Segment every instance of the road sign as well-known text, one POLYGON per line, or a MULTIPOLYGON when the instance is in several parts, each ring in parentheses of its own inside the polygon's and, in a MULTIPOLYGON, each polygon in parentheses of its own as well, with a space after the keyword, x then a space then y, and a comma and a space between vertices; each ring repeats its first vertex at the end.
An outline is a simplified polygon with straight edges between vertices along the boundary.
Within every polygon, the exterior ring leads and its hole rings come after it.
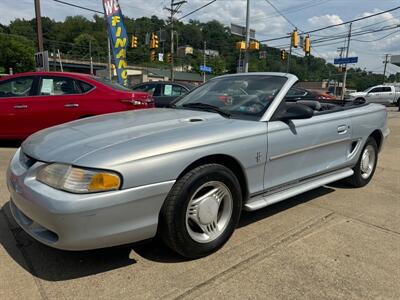
MULTIPOLYGON (((231 22, 231 34, 243 37, 247 36, 246 35, 246 27, 241 25, 233 24, 231 22)), ((250 37, 251 39, 255 39, 255 36, 256 32, 254 29, 250 29, 250 37)))
POLYGON ((334 59, 334 64, 353 64, 358 62, 358 57, 349 57, 347 58, 338 58, 334 59))
POLYGON ((200 71, 205 72, 211 73, 212 72, 212 68, 207 66, 201 65, 200 66, 200 71))

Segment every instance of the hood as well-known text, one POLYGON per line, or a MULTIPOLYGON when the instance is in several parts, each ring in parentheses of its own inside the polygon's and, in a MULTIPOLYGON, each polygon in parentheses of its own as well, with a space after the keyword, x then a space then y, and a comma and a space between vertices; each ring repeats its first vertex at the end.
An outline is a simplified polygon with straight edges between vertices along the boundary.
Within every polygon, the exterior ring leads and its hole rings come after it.
POLYGON ((100 152, 111 158, 109 164, 130 152, 130 159, 138 159, 168 151, 174 148, 182 147, 184 142, 188 146, 188 140, 194 135, 198 135, 197 143, 205 142, 206 137, 217 128, 219 124, 233 122, 233 120, 224 118, 218 114, 193 110, 171 109, 148 109, 109 114, 76 121, 49 128, 38 132, 29 137, 21 146, 24 153, 38 160, 49 162, 60 162, 78 165, 88 163, 88 157, 94 158, 92 154, 100 152))

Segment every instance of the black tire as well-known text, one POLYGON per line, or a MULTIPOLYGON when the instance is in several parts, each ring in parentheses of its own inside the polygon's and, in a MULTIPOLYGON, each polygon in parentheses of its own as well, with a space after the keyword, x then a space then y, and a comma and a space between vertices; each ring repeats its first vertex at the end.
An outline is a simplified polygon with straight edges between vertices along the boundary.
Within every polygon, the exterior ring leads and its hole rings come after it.
POLYGON ((362 151, 361 150, 360 156, 355 167, 353 168, 354 172, 354 173, 351 177, 347 178, 347 182, 354 187, 363 187, 367 185, 369 183, 373 176, 375 172, 378 160, 378 147, 376 142, 374 138, 370 137, 367 140, 365 145, 362 151), (362 174, 361 166, 362 162, 362 157, 365 150, 368 146, 372 146, 372 150, 373 148, 375 152, 375 161, 372 170, 371 174, 366 178, 363 177, 362 174))
POLYGON ((224 245, 229 239, 233 233, 238 223, 240 217, 242 206, 242 197, 240 185, 237 178, 230 169, 218 164, 207 164, 196 168, 190 171, 177 181, 164 202, 160 215, 159 233, 166 245, 184 257, 192 259, 203 257, 216 251, 224 245), (186 227, 186 213, 190 200, 199 187, 209 182, 216 182, 214 181, 222 182, 229 190, 233 199, 232 212, 230 219, 219 237, 212 241, 207 243, 200 243, 191 238, 186 227))
POLYGON ((363 98, 356 98, 354 101, 354 102, 359 103, 364 103, 367 101, 363 98))
POLYGON ((397 101, 398 110, 400 111, 400 97, 397 101))

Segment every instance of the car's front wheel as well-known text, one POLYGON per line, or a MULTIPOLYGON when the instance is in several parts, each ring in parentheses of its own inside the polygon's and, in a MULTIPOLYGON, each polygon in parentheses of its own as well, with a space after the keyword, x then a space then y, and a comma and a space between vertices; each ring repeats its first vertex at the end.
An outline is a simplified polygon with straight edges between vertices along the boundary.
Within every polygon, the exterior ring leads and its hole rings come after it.
POLYGON ((241 213, 242 201, 240 185, 235 175, 227 168, 218 164, 208 164, 196 168, 190 171, 177 181, 168 196, 163 206, 160 217, 159 232, 163 240, 169 247, 183 256, 189 258, 198 258, 209 254, 217 250, 227 242, 237 225, 241 213))

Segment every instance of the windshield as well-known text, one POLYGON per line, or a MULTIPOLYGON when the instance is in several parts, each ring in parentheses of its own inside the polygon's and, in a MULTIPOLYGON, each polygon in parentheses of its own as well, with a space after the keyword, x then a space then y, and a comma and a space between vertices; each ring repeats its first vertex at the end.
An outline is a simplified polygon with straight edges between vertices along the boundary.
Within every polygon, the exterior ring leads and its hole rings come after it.
POLYGON ((236 76, 216 78, 209 81, 180 99, 176 102, 174 102, 174 106, 178 108, 194 108, 199 109, 199 107, 207 105, 216 107, 221 111, 233 116, 253 116, 260 117, 264 113, 281 89, 287 80, 287 78, 282 76, 260 75, 239 75, 236 76), (199 106, 198 104, 204 104, 199 106))
POLYGON ((369 87, 371 88, 368 88, 362 92, 367 93, 373 88, 369 87))
POLYGON ((113 89, 124 91, 131 91, 130 89, 118 83, 112 81, 108 79, 97 77, 93 76, 92 79, 97 81, 108 86, 109 87, 113 89))

